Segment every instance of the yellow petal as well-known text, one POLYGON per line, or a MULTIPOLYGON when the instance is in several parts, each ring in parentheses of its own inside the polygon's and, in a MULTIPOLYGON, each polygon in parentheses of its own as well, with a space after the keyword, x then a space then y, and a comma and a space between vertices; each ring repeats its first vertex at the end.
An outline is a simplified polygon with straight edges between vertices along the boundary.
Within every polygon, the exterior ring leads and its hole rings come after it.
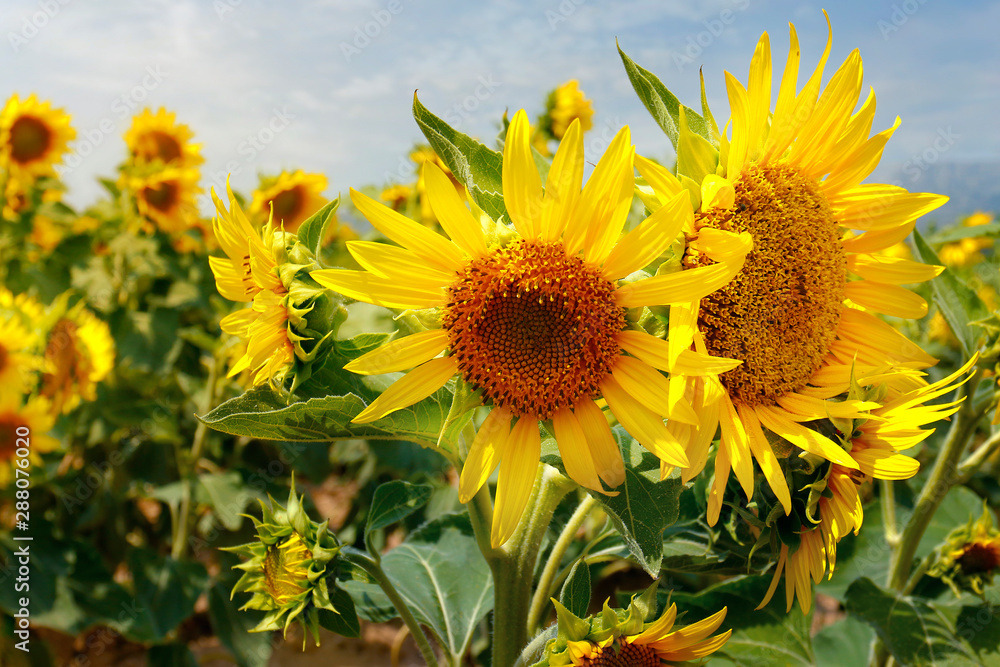
POLYGON ((764 598, 760 604, 754 609, 759 611, 767 605, 773 596, 786 562, 788 549, 787 545, 782 544, 778 561, 775 567, 771 582, 764 598))
POLYGON ((348 297, 361 301, 390 308, 413 309, 429 308, 442 305, 446 302, 446 295, 443 288, 430 289, 418 287, 401 286, 397 280, 378 277, 366 271, 355 271, 335 269, 323 269, 310 272, 310 276, 320 284, 348 297))
POLYGON ((769 442, 763 432, 759 421, 753 408, 741 404, 738 409, 742 422, 747 431, 751 452, 761 468, 770 487, 778 499, 785 511, 786 515, 790 514, 791 506, 790 494, 785 476, 769 442))
POLYGON ((925 299, 905 288, 895 285, 880 283, 866 280, 848 282, 845 288, 845 296, 855 303, 871 310, 895 317, 918 319, 922 318, 928 314, 928 305, 925 299))
POLYGON ((542 205, 541 234, 544 241, 553 242, 561 237, 575 211, 581 192, 584 164, 584 154, 581 125, 579 119, 574 119, 561 140, 547 176, 544 197, 542 205))
POLYGON ((749 146, 750 122, 747 92, 739 81, 729 72, 725 72, 726 85, 731 109, 732 137, 729 148, 726 176, 731 179, 736 179, 742 171, 747 160, 749 146))
POLYGON ((670 171, 661 165, 637 154, 634 159, 635 166, 640 174, 653 189, 663 205, 679 193, 686 190, 670 171))
POLYGON ((429 361, 403 376, 393 384, 352 420, 353 423, 368 423, 381 418, 395 411, 412 405, 429 396, 443 386, 458 370, 457 360, 453 357, 443 357, 429 361))
POLYGON ((789 24, 790 32, 789 40, 790 46, 782 79, 778 93, 771 124, 760 161, 766 164, 774 157, 780 156, 788 146, 794 136, 791 132, 793 120, 789 115, 795 102, 797 79, 800 57, 800 49, 796 31, 793 24, 789 24))
POLYGON ((711 228, 704 228, 698 232, 698 236, 688 244, 690 248, 703 253, 713 260, 719 262, 730 260, 735 260, 742 263, 742 259, 752 250, 753 244, 752 236, 746 232, 737 233, 711 228))
POLYGON ((355 240, 347 242, 347 247, 350 253, 364 269, 376 276, 396 281, 409 287, 418 287, 429 289, 444 287, 454 282, 458 278, 455 272, 448 272, 435 265, 429 264, 413 252, 403 248, 385 243, 355 240))
POLYGON ((681 192, 628 233, 613 247, 602 269, 603 275, 610 280, 616 280, 628 275, 646 266, 661 255, 678 235, 685 224, 693 225, 693 213, 687 192, 681 192))
POLYGON ((603 493, 605 492, 598 476, 596 466, 588 445, 585 433, 580 423, 569 407, 565 407, 555 412, 552 417, 552 421, 554 433, 565 469, 570 478, 586 488, 603 493))
POLYGON ((601 391, 613 413, 633 438, 662 460, 679 467, 687 467, 689 462, 681 444, 674 439, 668 431, 659 416, 643 406, 630 396, 610 374, 600 384, 601 391))
POLYGON ((855 186, 867 177, 879 164, 885 146, 900 124, 902 120, 897 116, 894 123, 891 127, 876 135, 859 146, 851 153, 844 157, 840 164, 834 164, 829 167, 830 175, 822 183, 823 190, 828 193, 835 193, 855 186))
POLYGON ((878 231, 871 231, 842 240, 842 246, 847 253, 871 253, 886 249, 906 239, 913 230, 916 225, 915 221, 900 226, 878 231))
POLYGON ((873 350, 887 356, 891 360, 903 362, 913 362, 927 366, 933 365, 938 361, 925 352, 896 329, 872 314, 852 309, 843 309, 838 330, 838 336, 843 341, 849 341, 859 348, 873 350))
POLYGON ((498 549, 511 537, 519 522, 532 490, 539 466, 540 448, 540 438, 537 421, 529 417, 521 417, 512 429, 501 461, 491 535, 491 546, 498 549))
POLYGON ((575 406, 576 416, 585 434, 599 477, 611 488, 616 488, 625 481, 625 471, 621 452, 602 410, 592 400, 583 400, 575 406))
MULTIPOLYGON (((698 422, 697 416, 682 395, 671 400, 671 382, 647 364, 636 358, 621 356, 616 361, 612 370, 612 374, 621 387, 640 403, 651 411, 668 418, 675 419, 685 423, 697 426, 698 422)), ((678 380, 676 386, 682 386, 678 380)))
POLYGON ((781 408, 775 408, 764 406, 756 406, 755 411, 763 426, 767 428, 780 437, 785 439, 801 449, 848 468, 853 469, 858 469, 858 464, 838 445, 824 436, 789 419, 781 408))
POLYGON ((753 467, 751 456, 751 448, 747 430, 729 396, 725 393, 720 400, 720 413, 719 422, 721 429, 721 446, 727 450, 730 463, 744 492, 749 500, 753 496, 754 486, 753 467))
POLYGON ((944 270, 944 266, 929 265, 896 257, 857 254, 848 257, 848 270, 857 275, 868 280, 895 285, 923 282, 934 278, 944 270))
POLYGON ((243 308, 224 317, 220 322, 220 328, 226 333, 243 337, 249 336, 247 330, 251 323, 257 319, 258 315, 252 308, 243 308))
POLYGON ((453 242, 473 257, 481 257, 487 253, 487 246, 482 226, 473 216, 462 200, 452 182, 437 165, 430 161, 424 161, 422 170, 426 191, 433 213, 453 242))
POLYGON ((464 267, 466 260, 458 246, 422 225, 408 218, 352 188, 350 192, 352 201, 361 213, 370 221, 373 226, 388 238, 417 254, 426 261, 439 267, 447 272, 452 273, 464 267))
POLYGON ((857 186, 830 198, 831 206, 839 224, 850 229, 873 231, 879 231, 906 225, 941 206, 948 201, 948 197, 931 193, 912 193, 896 186, 877 184, 866 184, 857 186))
POLYGON ((523 109, 515 114, 508 127, 504 144, 502 174, 502 184, 505 204, 513 224, 523 238, 531 240, 539 237, 542 202, 542 184, 531 150, 529 139, 530 128, 526 113, 523 109))
POLYGON ((506 408, 493 408, 477 432, 462 468, 459 485, 459 499, 463 504, 468 503, 479 490, 496 468, 504 454, 510 431, 511 414, 506 408))
POLYGON ((621 307, 628 308, 643 306, 664 305, 697 301, 729 283, 742 268, 743 260, 718 263, 710 266, 683 270, 668 274, 646 278, 621 286, 615 293, 616 304, 621 307))
POLYGON ((449 342, 448 333, 439 329, 420 332, 392 341, 353 360, 344 366, 344 370, 363 375, 381 374, 400 371, 415 367, 435 357, 446 348, 449 342))
POLYGON ((857 461, 862 472, 868 475, 879 479, 894 480, 910 479, 918 472, 920 465, 915 459, 895 452, 878 449, 864 449, 864 450, 852 452, 852 456, 857 461))
POLYGON ((748 131, 748 148, 747 157, 751 160, 757 160, 762 152, 767 132, 767 125, 770 114, 772 71, 771 54, 768 35, 765 31, 760 38, 756 46, 751 62, 747 87, 748 131))
MULTIPOLYGON (((581 223, 587 224, 584 239, 584 259, 592 264, 599 265, 605 261, 623 229, 631 204, 634 188, 634 171, 633 167, 634 149, 632 145, 629 128, 625 126, 619 132, 595 168, 584 188, 574 217, 581 223)), ((570 245, 568 241, 567 252, 571 252, 570 245)))

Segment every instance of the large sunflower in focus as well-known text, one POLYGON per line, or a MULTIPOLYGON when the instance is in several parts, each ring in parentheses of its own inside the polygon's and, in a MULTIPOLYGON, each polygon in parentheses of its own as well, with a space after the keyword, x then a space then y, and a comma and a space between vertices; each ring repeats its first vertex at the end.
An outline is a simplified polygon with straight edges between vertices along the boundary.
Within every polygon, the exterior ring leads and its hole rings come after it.
POLYGON ((204 160, 200 153, 201 145, 192 143, 193 134, 189 127, 176 121, 176 114, 161 107, 154 113, 148 108, 133 118, 131 127, 124 135, 131 161, 138 165, 147 165, 157 163, 165 167, 187 168, 199 166, 204 160))
POLYGON ((479 390, 483 403, 493 408, 471 445, 460 479, 460 498, 466 503, 500 465, 492 543, 499 546, 512 535, 530 494, 540 458, 539 421, 551 424, 568 474, 581 485, 600 492, 624 480, 623 459, 596 399, 604 398, 616 418, 638 441, 664 461, 685 468, 689 462, 683 446, 662 417, 694 425, 698 419, 689 403, 658 370, 675 371, 681 364, 690 371, 708 373, 731 368, 736 362, 713 360, 693 352, 671 358, 666 341, 626 326, 625 309, 696 300, 726 284, 741 266, 749 245, 749 235, 715 230, 692 239, 691 246, 719 261, 697 268, 620 283, 623 278, 652 263, 694 222, 689 196, 682 193, 619 240, 634 194, 633 148, 627 126, 618 133, 581 192, 584 158, 580 122, 572 122, 553 160, 544 188, 530 149, 528 118, 523 110, 516 113, 507 131, 502 164, 502 192, 514 229, 498 223, 488 232, 463 202, 445 173, 428 161, 424 168, 428 199, 449 240, 352 189, 352 201, 380 232, 403 247, 355 240, 347 247, 365 271, 321 270, 312 272, 313 279, 351 298, 391 308, 436 310, 441 328, 414 334, 390 343, 351 362, 346 369, 363 374, 381 374, 413 368, 359 414, 354 422, 370 422, 420 401, 458 375, 479 390))
MULTIPOLYGON (((772 488, 789 512, 789 491, 765 432, 846 468, 857 469, 860 464, 838 444, 804 424, 820 418, 859 418, 880 404, 840 399, 847 392, 852 364, 861 376, 881 368, 891 389, 908 387, 909 379, 893 378, 894 372, 925 368, 937 362, 875 314, 880 313, 901 318, 921 318, 928 312, 925 300, 900 285, 932 279, 942 268, 875 254, 905 239, 920 216, 942 205, 948 198, 885 184, 861 184, 879 162, 884 146, 900 122, 869 138, 876 105, 873 92, 854 113, 862 88, 862 61, 855 49, 821 92, 821 79, 831 45, 832 30, 819 65, 798 93, 799 44, 791 25, 789 54, 773 111, 769 35, 763 34, 752 58, 747 88, 727 71, 726 79, 731 111, 732 138, 719 133, 707 109, 705 119, 718 146, 690 131, 682 113, 678 143, 678 179, 651 162, 637 159, 637 165, 662 202, 683 186, 701 200, 694 229, 745 232, 753 236, 753 249, 734 281, 697 302, 676 308, 670 318, 687 321, 697 333, 694 349, 744 362, 717 378, 692 378, 687 390, 710 398, 711 409, 703 410, 693 465, 684 475, 696 474, 719 424, 722 441, 715 460, 715 485, 708 505, 710 522, 718 518, 723 487, 733 469, 748 498, 753 494, 753 457, 772 488)), ((689 249, 682 262, 689 268, 703 267, 709 261, 701 252, 689 249)))
MULTIPOLYGON (((270 220, 287 232, 295 233, 301 224, 324 205, 327 200, 321 195, 328 185, 327 176, 317 173, 307 173, 300 169, 293 172, 284 171, 276 178, 262 180, 258 189, 254 190, 248 213, 251 219, 261 225, 270 220)), ((335 233, 336 226, 332 224, 328 233, 335 233)))
POLYGON ((67 144, 76 137, 76 132, 70 125, 70 116, 60 109, 53 109, 49 101, 40 102, 34 94, 22 101, 16 93, 7 102, 0 114, 0 166, 9 169, 13 175, 27 178, 52 174, 54 165, 59 162, 68 148, 67 144))

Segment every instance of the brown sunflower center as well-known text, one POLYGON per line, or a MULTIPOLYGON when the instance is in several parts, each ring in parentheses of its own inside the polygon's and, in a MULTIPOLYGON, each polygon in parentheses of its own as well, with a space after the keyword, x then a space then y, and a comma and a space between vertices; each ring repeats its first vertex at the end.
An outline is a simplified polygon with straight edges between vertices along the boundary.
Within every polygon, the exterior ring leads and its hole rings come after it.
POLYGON ((8 351, 6 347, 0 342, 0 374, 7 368, 11 355, 8 351))
POLYGON ((11 157, 16 163, 25 164, 43 158, 51 147, 53 136, 53 132, 43 120, 32 116, 21 116, 14 121, 10 129, 11 157))
POLYGON ((17 428, 28 426, 27 424, 15 414, 5 414, 0 416, 0 462, 11 461, 14 456, 17 444, 17 428))
POLYGON ((594 657, 583 660, 579 667, 659 667, 662 663, 653 649, 646 645, 639 645, 627 643, 623 643, 622 647, 617 652, 610 646, 604 649, 594 657))
MULTIPOLYGON (((741 365, 720 377, 733 399, 747 405, 772 404, 780 395, 802 388, 819 367, 835 335, 840 319, 846 274, 846 254, 840 242, 840 231, 825 197, 813 180, 803 177, 795 169, 782 165, 763 167, 750 165, 735 184, 735 203, 730 209, 714 208, 696 216, 696 226, 750 232, 754 246, 742 270, 730 284, 702 299, 698 324, 711 354, 743 360, 741 365)), ((688 266, 711 263, 704 257, 692 252, 684 260, 688 266)))
POLYGON ((305 561, 311 558, 311 553, 297 533, 293 533, 288 539, 279 544, 269 547, 262 564, 266 588, 276 604, 283 605, 308 589, 308 569, 305 565, 305 561))
POLYGON ((45 359, 50 371, 43 374, 41 394, 51 398, 62 392, 71 393, 75 382, 81 381, 86 377, 85 362, 78 349, 77 325, 69 319, 60 319, 53 327, 49 335, 45 351, 45 359))
POLYGON ((177 138, 166 132, 158 130, 153 130, 146 133, 141 137, 136 152, 138 156, 148 161, 158 159, 165 163, 171 163, 181 158, 183 153, 181 145, 177 138))
POLYGON ((173 208, 178 200, 179 190, 179 184, 173 181, 165 181, 153 186, 148 186, 142 189, 142 195, 150 207, 162 212, 167 213, 173 208))
POLYGON ((285 231, 294 232, 291 225, 293 225, 300 214, 305 198, 300 185, 296 187, 283 191, 270 200, 270 203, 273 208, 273 217, 275 222, 284 222, 285 231))
POLYGON ((965 575, 993 572, 1000 564, 1000 544, 994 541, 976 542, 966 545, 964 553, 958 558, 958 563, 965 575))
POLYGON ((482 391, 484 399, 511 410, 514 415, 548 419, 558 410, 599 394, 598 383, 607 375, 620 352, 616 336, 625 327, 624 310, 614 305, 614 285, 577 257, 567 257, 562 244, 518 241, 471 262, 449 290, 449 302, 442 312, 442 326, 449 333, 450 348, 465 379, 482 391))

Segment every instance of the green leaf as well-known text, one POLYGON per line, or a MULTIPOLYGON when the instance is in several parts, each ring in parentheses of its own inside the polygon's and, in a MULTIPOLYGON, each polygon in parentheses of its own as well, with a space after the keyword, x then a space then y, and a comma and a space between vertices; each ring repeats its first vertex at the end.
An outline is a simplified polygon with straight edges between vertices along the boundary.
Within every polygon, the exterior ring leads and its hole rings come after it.
POLYGON ((848 616, 824 628, 813 637, 813 646, 816 656, 816 667, 841 667, 845 665, 863 665, 867 664, 873 633, 869 626, 852 616, 848 616))
MULTIPOLYGON (((657 123, 668 137, 676 150, 678 146, 680 123, 680 102, 655 75, 638 65, 622 51, 619 45, 618 50, 628 76, 639 98, 657 123)), ((704 117, 685 105, 684 109, 687 124, 690 131, 711 143, 711 138, 709 126, 704 117)))
MULTIPOLYGON (((951 269, 947 268, 930 283, 935 303, 941 311, 953 332, 961 344, 966 356, 970 357, 977 347, 976 335, 969 325, 970 321, 981 318, 987 315, 974 291, 960 281, 951 269)), ((915 245, 921 261, 928 264, 943 265, 937 255, 924 239, 918 230, 914 230, 913 235, 915 245)))
POLYGON ((882 589, 865 576, 851 583, 847 591, 845 604, 847 611, 870 625, 899 664, 906 665, 940 665, 945 660, 960 659, 956 664, 980 664, 974 650, 964 638, 959 636, 958 618, 961 610, 955 606, 937 605, 928 600, 902 595, 896 592, 882 589))
POLYGON ((663 553, 663 531, 677 520, 680 494, 682 487, 678 471, 666 480, 660 481, 660 461, 617 425, 613 430, 616 441, 624 449, 625 482, 616 489, 618 495, 613 497, 587 490, 606 510, 614 526, 622 536, 631 553, 642 567, 654 578, 658 575, 663 553))
POLYGON ((341 636, 352 638, 360 636, 360 624, 353 600, 348 592, 340 588, 331 588, 330 599, 337 612, 322 608, 317 608, 319 622, 322 627, 341 636))
POLYGON ((815 664, 810 632, 811 616, 802 614, 796 609, 786 615, 784 604, 771 604, 759 611, 754 610, 765 595, 771 576, 733 578, 694 594, 673 592, 671 599, 677 604, 679 612, 686 612, 687 616, 679 622, 688 625, 728 607, 727 616, 718 632, 731 628, 734 633, 724 646, 712 656, 712 664, 724 664, 723 657, 740 666, 769 666, 776 665, 811 666, 815 664))
MULTIPOLYGON (((381 566, 419 622, 431 629, 440 645, 452 658, 454 665, 466 653, 475 630, 482 619, 493 607, 493 584, 490 569, 480 553, 467 514, 450 514, 428 523, 409 535, 403 543, 383 556, 381 566)), ((342 584, 356 601, 360 615, 370 619, 391 617, 391 606, 379 587, 348 580, 342 584)))
POLYGON ((215 517, 223 527, 230 531, 235 531, 239 529, 243 522, 242 512, 255 496, 246 486, 241 475, 237 471, 232 470, 222 473, 209 473, 198 476, 198 481, 208 498, 215 517))
POLYGON ((506 216, 502 187, 502 154, 489 148, 476 140, 454 129, 443 120, 429 111, 414 94, 413 115, 418 125, 432 147, 450 169, 456 178, 468 188, 471 197, 487 215, 496 220, 506 216))
POLYGON ((988 224, 966 227, 968 226, 957 226, 942 230, 936 233, 926 241, 931 245, 938 245, 944 243, 959 241, 965 238, 988 237, 995 237, 1000 236, 1000 221, 996 221, 988 224))
POLYGON ((197 599, 205 589, 208 579, 204 566, 199 562, 179 561, 144 548, 136 548, 129 551, 127 557, 134 584, 136 601, 149 618, 154 639, 162 639, 192 613, 197 599))
POLYGON ((581 559, 575 563, 565 581, 559 596, 560 603, 576 616, 582 618, 586 616, 591 596, 591 580, 589 566, 581 559))
POLYGON ((320 254, 323 240, 330 222, 334 219, 336 211, 339 206, 340 200, 339 194, 338 197, 326 204, 301 224, 298 230, 298 238, 317 258, 320 254))
POLYGON ((147 657, 148 667, 199 667, 197 661, 186 645, 178 643, 154 646, 150 648, 147 657))
POLYGON ((365 541, 368 545, 371 532, 386 527, 399 521, 412 513, 427 503, 433 491, 433 487, 429 485, 419 485, 400 480, 395 480, 379 485, 375 490, 365 530, 365 541))
POLYGON ((256 625, 257 619, 249 611, 239 611, 238 605, 230 599, 231 584, 228 588, 221 583, 216 583, 208 592, 209 614, 213 631, 220 641, 234 656, 240 667, 267 667, 272 650, 270 636, 266 633, 254 633, 248 632, 256 625))

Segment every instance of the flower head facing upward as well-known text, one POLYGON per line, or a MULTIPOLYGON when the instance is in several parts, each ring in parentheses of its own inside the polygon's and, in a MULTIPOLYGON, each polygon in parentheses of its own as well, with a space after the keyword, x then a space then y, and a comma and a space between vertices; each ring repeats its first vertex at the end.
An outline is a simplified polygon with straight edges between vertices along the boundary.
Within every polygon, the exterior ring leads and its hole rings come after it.
MULTIPOLYGON (((921 318, 928 312, 925 300, 900 285, 933 279, 943 268, 876 253, 894 246, 911 232, 917 218, 947 202, 947 196, 909 192, 897 186, 861 183, 877 165, 885 144, 898 124, 869 138, 875 107, 874 93, 854 112, 861 91, 862 65, 857 51, 851 53, 821 94, 820 85, 831 44, 830 38, 818 66, 801 90, 796 90, 800 50, 795 30, 791 25, 789 55, 772 114, 770 44, 766 33, 761 37, 751 62, 748 87, 726 72, 733 136, 720 134, 709 111, 697 118, 683 106, 680 111, 677 176, 638 157, 637 165, 654 191, 646 197, 658 206, 684 188, 699 202, 694 229, 746 232, 753 238, 753 249, 736 279, 703 299, 673 310, 697 329, 693 349, 744 362, 717 378, 690 378, 687 391, 705 395, 706 415, 696 429, 694 460, 703 466, 709 444, 721 425, 721 443, 715 461, 715 482, 709 501, 709 520, 717 521, 724 486, 733 471, 748 498, 753 497, 754 459, 787 513, 792 510, 789 492, 766 432, 846 469, 858 469, 859 464, 838 442, 804 423, 825 418, 860 418, 880 405, 846 398, 851 370, 855 365, 861 374, 905 372, 930 366, 937 361, 875 315, 880 313, 902 318, 921 318)), ((701 266, 701 256, 689 250, 683 259, 687 266, 701 266)), ((687 480, 701 469, 697 464, 683 474, 687 480)))
POLYGON ((242 546, 224 548, 249 559, 233 568, 242 570, 243 574, 232 590, 232 595, 245 590, 254 595, 241 609, 255 609, 267 612, 265 616, 251 632, 282 630, 284 634, 296 619, 307 633, 303 638, 303 649, 309 635, 319 645, 319 627, 343 627, 332 616, 342 616, 346 611, 353 619, 354 609, 350 597, 335 587, 334 578, 340 546, 335 536, 329 532, 327 522, 318 525, 308 517, 295 491, 293 479, 286 508, 271 500, 272 508, 261 502, 262 520, 252 517, 257 531, 257 541, 242 546))
POLYGON ((13 174, 28 178, 52 174, 54 165, 58 163, 68 148, 68 142, 76 138, 76 132, 70 125, 70 116, 59 109, 53 109, 49 101, 40 102, 34 94, 23 101, 15 94, 7 102, 0 114, 0 165, 10 169, 13 174))
MULTIPOLYGON (((287 232, 297 232, 301 223, 323 206, 327 201, 321 196, 328 184, 326 177, 322 174, 306 173, 300 169, 293 172, 283 171, 278 177, 271 179, 262 179, 259 187, 254 192, 248 213, 251 219, 262 224, 270 220, 287 232)), ((335 226, 331 226, 329 233, 335 233, 335 226)))
POLYGON ((670 604, 659 618, 655 618, 657 582, 640 595, 634 597, 626 610, 610 608, 606 601, 601 615, 580 619, 554 599, 558 619, 557 636, 546 644, 542 658, 532 667, 656 667, 700 659, 713 653, 722 647, 732 634, 731 630, 709 637, 723 622, 727 612, 727 607, 707 618, 677 630, 673 629, 677 615, 677 605, 670 604))
POLYGON ((503 156, 503 197, 514 228, 487 220, 486 226, 465 206, 448 177, 430 163, 423 169, 430 203, 450 241, 353 190, 352 200, 378 230, 404 247, 356 241, 347 246, 365 271, 325 270, 312 272, 315 280, 349 297, 397 309, 435 308, 441 327, 396 340, 351 362, 346 369, 366 375, 413 369, 355 417, 354 422, 371 422, 431 395, 456 374, 481 392, 482 403, 493 408, 471 445, 461 476, 460 497, 467 502, 499 465, 500 473, 492 536, 494 546, 505 542, 516 527, 535 478, 540 452, 539 421, 550 421, 568 474, 582 486, 605 493, 625 479, 621 454, 597 400, 604 397, 613 414, 638 441, 670 465, 688 466, 685 449, 663 416, 691 424, 698 422, 690 404, 660 372, 683 366, 693 372, 717 372, 704 365, 705 355, 670 350, 670 344, 645 332, 627 328, 624 309, 698 299, 723 285, 738 271, 749 248, 749 235, 723 232, 692 239, 716 264, 619 283, 621 279, 655 262, 694 220, 687 194, 676 197, 619 240, 633 198, 633 154, 628 127, 619 132, 582 190, 583 150, 580 122, 571 124, 553 160, 544 189, 530 150, 527 115, 519 110, 508 127, 503 156))

